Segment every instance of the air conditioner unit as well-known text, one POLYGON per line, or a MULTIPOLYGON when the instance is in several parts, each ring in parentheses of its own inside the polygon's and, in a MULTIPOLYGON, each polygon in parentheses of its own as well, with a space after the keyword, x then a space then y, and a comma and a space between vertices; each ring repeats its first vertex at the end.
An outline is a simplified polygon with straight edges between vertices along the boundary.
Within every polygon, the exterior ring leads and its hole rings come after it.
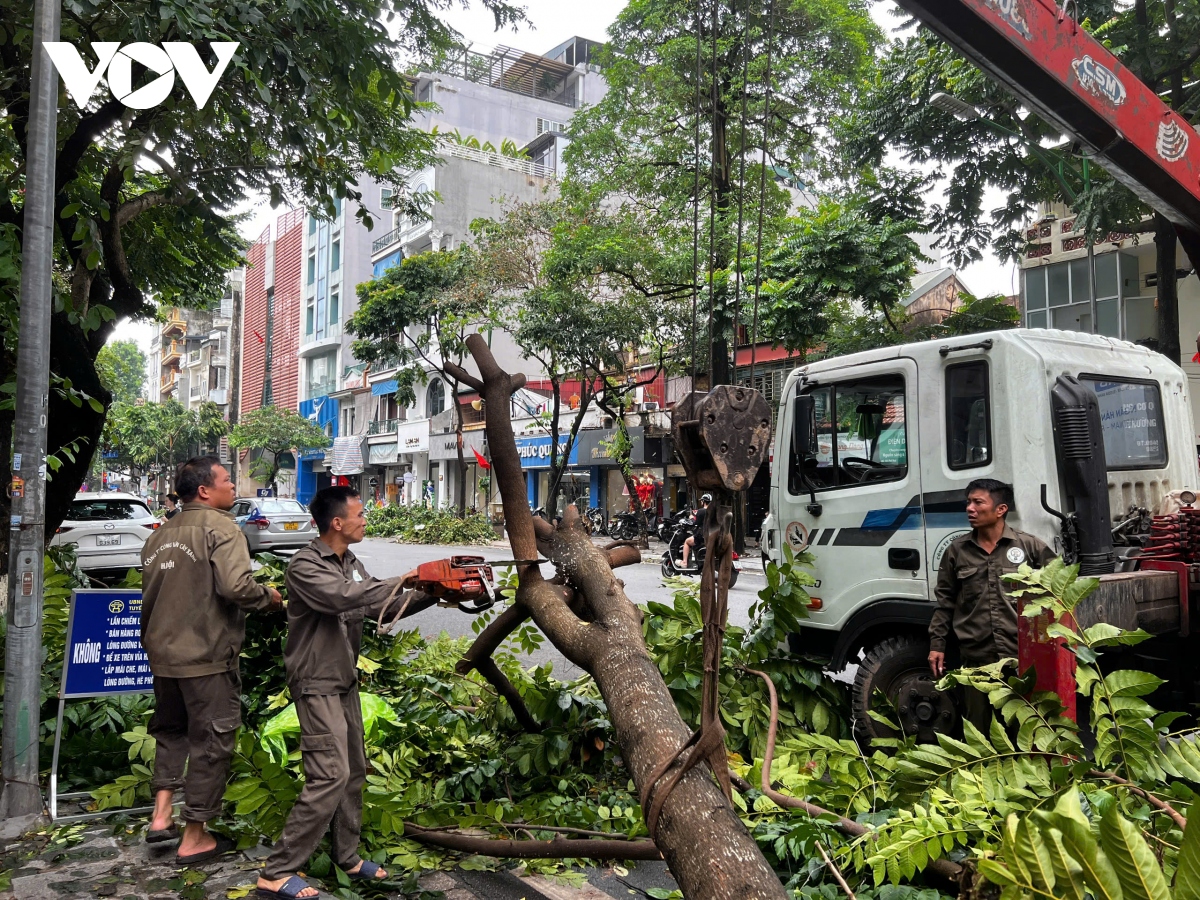
POLYGON ((655 411, 659 409, 661 405, 656 401, 647 401, 640 404, 640 411, 655 411))

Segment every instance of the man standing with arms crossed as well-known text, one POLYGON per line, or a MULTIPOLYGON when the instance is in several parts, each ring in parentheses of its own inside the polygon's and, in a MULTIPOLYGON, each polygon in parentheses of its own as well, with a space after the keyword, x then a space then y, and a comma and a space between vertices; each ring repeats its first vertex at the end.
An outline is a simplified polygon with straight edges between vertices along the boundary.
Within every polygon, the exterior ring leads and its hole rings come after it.
POLYGON ((191 458, 178 469, 174 486, 183 503, 181 511, 152 534, 142 550, 143 578, 141 638, 154 677, 155 711, 148 728, 157 745, 152 788, 156 805, 146 838, 148 844, 173 840, 180 835, 172 816, 173 793, 182 786, 185 793, 184 828, 176 859, 179 864, 191 865, 233 850, 233 842, 208 834, 206 823, 220 814, 237 730, 241 723, 239 657, 245 634, 245 611, 280 608, 280 593, 253 580, 248 544, 229 512, 237 495, 228 472, 214 456, 191 458))
MULTIPOLYGON (((994 479, 976 479, 967 486, 967 517, 973 531, 951 542, 941 559, 935 592, 937 607, 929 626, 930 643, 929 666, 935 678, 944 675, 946 641, 952 627, 959 644, 962 667, 983 666, 1017 654, 1017 608, 1000 576, 1016 572, 1025 562, 1036 570, 1057 556, 1042 540, 1008 526, 1006 517, 1013 505, 1012 487, 994 479)), ((965 717, 986 734, 991 712, 986 695, 969 688, 964 690, 965 717)))
POLYGON ((307 900, 320 894, 297 875, 329 831, 333 861, 353 879, 382 880, 388 872, 357 854, 362 820, 362 794, 367 770, 357 671, 364 619, 388 609, 408 616, 438 602, 419 592, 406 601, 399 590, 408 575, 380 581, 369 574, 348 547, 364 540, 364 507, 358 491, 339 485, 318 491, 309 507, 320 536, 295 554, 287 570, 289 633, 284 655, 288 684, 299 717, 305 784, 256 885, 259 897, 307 900))

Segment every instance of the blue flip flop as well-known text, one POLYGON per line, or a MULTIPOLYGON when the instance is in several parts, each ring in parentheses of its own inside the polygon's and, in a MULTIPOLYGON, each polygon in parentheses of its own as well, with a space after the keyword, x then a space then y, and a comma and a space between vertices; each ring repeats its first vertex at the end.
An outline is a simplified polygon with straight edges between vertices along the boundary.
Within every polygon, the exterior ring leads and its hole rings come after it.
POLYGON ((380 865, 368 860, 363 860, 358 871, 353 873, 349 872, 344 873, 352 880, 365 880, 385 882, 388 879, 377 879, 376 876, 381 867, 380 865))
MULTIPOLYGON (((278 890, 272 890, 260 887, 256 888, 257 896, 277 900, 296 900, 305 889, 314 887, 297 875, 292 875, 278 890)), ((318 900, 319 894, 312 898, 300 898, 300 900, 318 900)))

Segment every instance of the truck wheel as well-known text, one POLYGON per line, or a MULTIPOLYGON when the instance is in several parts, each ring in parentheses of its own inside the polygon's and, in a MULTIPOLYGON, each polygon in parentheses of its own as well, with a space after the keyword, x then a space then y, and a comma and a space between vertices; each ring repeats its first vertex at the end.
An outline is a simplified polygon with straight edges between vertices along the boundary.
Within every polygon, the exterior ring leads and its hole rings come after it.
POLYGON ((868 715, 872 709, 901 726, 905 734, 916 734, 920 742, 934 743, 936 733, 952 734, 960 729, 961 716, 952 693, 937 690, 927 662, 928 640, 910 635, 903 635, 887 639, 866 650, 855 679, 853 697, 855 739, 867 747, 872 738, 896 738, 897 732, 868 715))

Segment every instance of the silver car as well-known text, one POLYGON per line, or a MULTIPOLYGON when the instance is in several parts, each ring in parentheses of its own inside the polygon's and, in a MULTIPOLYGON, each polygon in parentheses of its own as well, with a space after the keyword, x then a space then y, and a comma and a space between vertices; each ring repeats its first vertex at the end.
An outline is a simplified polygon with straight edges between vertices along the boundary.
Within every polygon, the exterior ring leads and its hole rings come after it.
POLYGON ((291 552, 306 546, 317 534, 315 523, 307 509, 296 500, 283 498, 244 498, 236 501, 231 510, 248 541, 252 553, 265 552, 291 552))
POLYGON ((154 516, 144 501, 135 495, 121 492, 82 492, 72 501, 68 514, 51 540, 51 546, 75 545, 79 565, 88 574, 96 576, 122 576, 131 568, 141 569, 141 549, 152 532, 163 523, 154 516))

